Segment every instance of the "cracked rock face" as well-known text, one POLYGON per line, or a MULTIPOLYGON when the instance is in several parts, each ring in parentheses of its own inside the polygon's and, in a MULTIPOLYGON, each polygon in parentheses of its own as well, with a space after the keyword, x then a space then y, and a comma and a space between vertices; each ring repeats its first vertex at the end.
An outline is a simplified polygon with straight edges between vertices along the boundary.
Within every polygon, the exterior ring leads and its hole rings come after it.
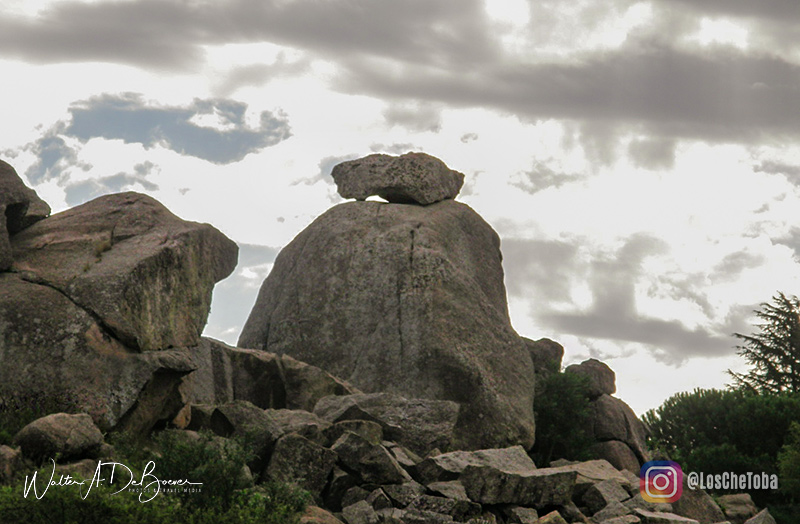
POLYGON ((468 206, 449 199, 428 206, 359 202, 344 203, 329 210, 296 237, 278 256, 239 339, 238 346, 288 355, 321 368, 367 392, 385 391, 413 398, 451 400, 461 404, 454 445, 473 449, 518 444, 533 445, 533 364, 522 340, 512 329, 508 315, 498 236, 492 228, 468 206))
POLYGON ((448 168, 446 164, 440 160, 424 153, 411 152, 397 157, 384 154, 374 154, 355 160, 340 163, 333 168, 332 176, 342 197, 363 200, 370 196, 379 196, 392 203, 409 203, 426 205, 457 196, 464 182, 464 175, 448 168))
POLYGON ((12 262, 11 249, 9 237, 38 221, 50 215, 50 207, 36 195, 35 191, 26 187, 12 166, 0 160, 0 272, 9 269, 12 262))
POLYGON ((130 192, 104 196, 41 221, 14 236, 12 240, 13 270, 57 290, 89 313, 112 334, 130 348, 142 351, 196 345, 207 320, 214 284, 229 275, 236 265, 238 250, 236 244, 210 225, 185 221, 175 216, 156 200, 145 195, 130 192))

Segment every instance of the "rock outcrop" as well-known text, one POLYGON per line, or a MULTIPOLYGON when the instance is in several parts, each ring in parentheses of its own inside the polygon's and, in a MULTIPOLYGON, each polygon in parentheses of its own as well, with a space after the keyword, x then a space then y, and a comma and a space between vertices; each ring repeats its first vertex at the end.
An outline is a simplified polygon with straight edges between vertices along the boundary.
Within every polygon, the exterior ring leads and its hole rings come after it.
POLYGON ((14 260, 13 269, 60 292, 100 321, 106 330, 131 349, 142 351, 191 346, 198 343, 209 312, 213 285, 233 272, 239 247, 210 225, 183 221, 151 197, 133 192, 103 196, 39 222, 14 236, 12 242, 14 260))
POLYGON ((332 176, 342 197, 363 200, 371 196, 379 196, 392 203, 409 203, 428 205, 442 200, 456 198, 463 184, 464 174, 449 169, 441 160, 424 153, 408 153, 398 157, 382 154, 375 154, 359 159, 340 163, 333 168, 332 176))
POLYGON ((25 185, 12 166, 0 159, 0 271, 8 270, 11 266, 13 260, 11 252, 10 237, 36 222, 50 215, 50 207, 37 196, 36 192, 25 185))
POLYGON ((264 283, 237 345, 287 355, 321 368, 367 392, 391 392, 411 398, 425 398, 456 401, 462 405, 456 432, 457 445, 475 448, 514 444, 533 445, 534 429, 532 406, 534 390, 533 364, 523 341, 513 330, 509 321, 498 237, 491 227, 467 206, 449 199, 426 206, 372 202, 343 203, 325 212, 283 249, 264 283))

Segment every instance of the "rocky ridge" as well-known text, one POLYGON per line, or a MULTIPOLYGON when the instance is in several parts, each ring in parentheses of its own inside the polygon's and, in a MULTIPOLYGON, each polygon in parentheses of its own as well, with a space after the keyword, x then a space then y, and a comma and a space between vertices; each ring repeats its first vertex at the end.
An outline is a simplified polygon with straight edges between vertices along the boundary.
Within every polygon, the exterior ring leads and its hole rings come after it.
MULTIPOLYGON (((355 202, 334 208, 318 228, 300 234, 301 243, 317 244, 335 270, 324 274, 313 307, 335 300, 343 313, 330 323, 316 317, 311 325, 325 336, 303 348, 297 342, 308 338, 293 300, 316 296, 277 262, 242 335, 251 348, 233 347, 201 336, 214 283, 228 275, 236 265, 236 245, 211 226, 180 220, 150 197, 133 193, 107 196, 47 218, 49 210, 6 164, 0 164, 0 193, 6 223, 0 235, 0 345, 0 395, 29 390, 66 405, 20 430, 12 447, 0 445, 0 483, 28 470, 46 456, 58 457, 63 471, 93 471, 96 461, 113 454, 102 433, 125 431, 143 437, 165 426, 191 439, 204 430, 223 438, 253 434, 249 475, 256 482, 275 480, 298 483, 314 495, 316 503, 303 519, 309 523, 535 523, 590 522, 597 524, 722 522, 722 511, 706 493, 694 491, 689 504, 647 504, 638 493, 638 467, 649 455, 644 443, 644 428, 627 405, 615 397, 614 373, 605 364, 589 360, 564 371, 585 375, 592 385, 593 429, 598 460, 575 463, 560 461, 538 468, 527 453, 532 444, 534 388, 537 378, 560 371, 563 348, 551 340, 530 341, 515 334, 508 319, 497 234, 473 211, 454 200, 462 181, 435 158, 416 154, 395 159, 383 156, 337 170, 366 179, 367 193, 386 197, 391 203, 355 202), (332 247, 362 235, 371 239, 353 247, 361 256, 344 256, 332 247), (424 197, 408 197, 422 180, 422 187, 447 186, 424 197), (399 386, 379 378, 397 375, 396 364, 409 376, 399 386), (346 354, 383 342, 362 361, 346 354), (385 263, 371 278, 368 265, 385 263), (370 182, 371 172, 392 179, 370 182), (374 228, 361 223, 369 216, 374 228), (347 280, 350 273, 367 277, 347 280)), ((730 522, 769 523, 771 517, 740 496, 725 505, 730 522)), ((288 246, 279 259, 302 265, 307 254, 288 246)))

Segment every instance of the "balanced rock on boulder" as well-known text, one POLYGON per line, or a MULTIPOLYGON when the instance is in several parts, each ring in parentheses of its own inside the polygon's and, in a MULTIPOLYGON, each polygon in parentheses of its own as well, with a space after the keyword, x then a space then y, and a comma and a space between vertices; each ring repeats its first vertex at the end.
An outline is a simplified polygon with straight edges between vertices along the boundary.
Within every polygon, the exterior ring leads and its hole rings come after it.
POLYGON ((412 203, 424 205, 431 204, 442 200, 456 198, 463 184, 464 174, 449 169, 441 160, 424 153, 408 153, 398 157, 382 154, 374 154, 360 159, 344 162, 335 166, 332 172, 333 178, 342 197, 363 200, 370 196, 379 196, 392 203, 412 203))
POLYGON ((455 401, 461 404, 454 445, 472 449, 520 444, 531 447, 534 435, 533 411, 534 377, 532 359, 521 337, 510 327, 498 235, 478 214, 465 205, 449 199, 425 206, 374 202, 344 202, 324 213, 282 250, 263 285, 237 345, 288 355, 333 373, 365 392, 391 392, 410 398, 424 398, 455 401))

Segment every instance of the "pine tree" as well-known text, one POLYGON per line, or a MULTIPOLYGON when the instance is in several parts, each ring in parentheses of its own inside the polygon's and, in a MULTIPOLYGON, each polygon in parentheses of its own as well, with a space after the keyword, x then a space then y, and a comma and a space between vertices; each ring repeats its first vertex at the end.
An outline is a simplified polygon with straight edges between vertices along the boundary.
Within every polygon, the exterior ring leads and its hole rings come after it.
POLYGON ((744 343, 736 347, 740 356, 744 357, 753 369, 742 374, 727 370, 733 378, 735 387, 760 393, 800 393, 800 300, 795 296, 788 297, 780 292, 772 298, 772 303, 761 303, 761 309, 753 312, 763 322, 755 325, 760 331, 751 335, 733 334, 744 343))

